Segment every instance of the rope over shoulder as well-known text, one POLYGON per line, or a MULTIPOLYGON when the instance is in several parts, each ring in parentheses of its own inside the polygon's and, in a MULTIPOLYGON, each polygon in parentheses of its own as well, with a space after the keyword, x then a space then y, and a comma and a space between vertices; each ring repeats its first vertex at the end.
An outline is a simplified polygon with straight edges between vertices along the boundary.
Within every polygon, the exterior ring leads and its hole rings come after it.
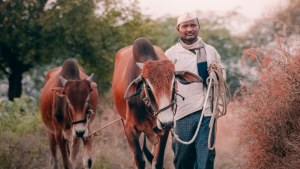
MULTIPOLYGON (((211 64, 209 77, 207 79, 208 89, 207 87, 207 92, 203 107, 203 110, 205 110, 209 96, 211 95, 212 101, 212 114, 209 126, 210 130, 209 132, 208 143, 208 148, 211 150, 215 148, 213 144, 213 146, 211 146, 211 136, 214 124, 215 123, 216 123, 215 128, 215 132, 216 134, 217 124, 217 119, 226 114, 227 112, 227 106, 230 99, 230 92, 227 84, 226 83, 223 72, 222 67, 219 62, 216 62, 211 64)), ((172 130, 171 131, 172 136, 179 142, 183 144, 190 144, 194 142, 198 132, 199 132, 203 117, 203 113, 201 113, 201 114, 197 128, 191 140, 189 141, 184 141, 180 139, 176 133, 172 130)), ((214 138, 216 139, 216 135, 214 138)))

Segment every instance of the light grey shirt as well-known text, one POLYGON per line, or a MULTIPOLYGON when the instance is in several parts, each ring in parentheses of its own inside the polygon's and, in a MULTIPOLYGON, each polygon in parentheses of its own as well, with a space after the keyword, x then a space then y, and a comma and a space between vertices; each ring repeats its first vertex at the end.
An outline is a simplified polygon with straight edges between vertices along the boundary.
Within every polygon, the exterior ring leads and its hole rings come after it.
MULTIPOLYGON (((180 97, 177 98, 178 102, 177 112, 175 116, 175 120, 182 118, 192 113, 202 109, 205 99, 207 93, 207 89, 203 87, 203 83, 194 83, 185 85, 178 83, 178 93, 182 95, 185 99, 184 100, 180 97)), ((174 62, 176 59, 175 68, 176 71, 188 71, 198 75, 197 64, 197 55, 182 47, 180 43, 176 43, 176 44, 168 49, 165 53, 168 58, 174 62)), ((224 77, 222 78, 226 79, 226 76, 224 67, 221 63, 220 56, 214 47, 211 46, 204 43, 204 47, 206 52, 208 66, 213 63, 217 63, 222 66, 223 73, 224 77)), ((204 116, 211 116, 212 112, 211 111, 211 101, 210 98, 207 102, 206 108, 204 110, 204 116)))

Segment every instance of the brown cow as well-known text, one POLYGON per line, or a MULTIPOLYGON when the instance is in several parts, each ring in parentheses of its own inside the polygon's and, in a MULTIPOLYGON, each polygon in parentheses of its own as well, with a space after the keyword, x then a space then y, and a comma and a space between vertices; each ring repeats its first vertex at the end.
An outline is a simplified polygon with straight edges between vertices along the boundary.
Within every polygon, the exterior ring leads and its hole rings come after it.
POLYGON ((65 169, 72 169, 80 146, 80 139, 82 139, 84 144, 84 153, 83 162, 84 168, 91 168, 92 162, 91 158, 92 138, 87 137, 91 132, 90 127, 95 115, 97 105, 98 91, 95 83, 91 82, 92 78, 92 75, 89 77, 80 69, 75 60, 69 59, 64 62, 62 67, 55 68, 48 71, 45 79, 46 81, 44 87, 41 92, 40 99, 40 107, 42 119, 47 129, 51 153, 52 154, 51 163, 55 169, 58 168, 56 151, 58 146, 61 152, 65 169))
POLYGON ((165 56, 163 51, 158 47, 152 45, 146 38, 140 38, 135 41, 133 45, 120 49, 117 53, 115 59, 114 71, 112 84, 113 96, 116 109, 124 121, 124 129, 127 140, 133 154, 135 166, 140 169, 145 169, 145 163, 139 141, 140 134, 143 132, 154 146, 154 158, 152 159, 152 168, 163 168, 163 159, 166 141, 167 141, 169 131, 174 125, 174 116, 176 112, 176 85, 177 82, 175 78, 184 84, 202 81, 200 77, 189 72, 176 72, 173 63, 165 56))

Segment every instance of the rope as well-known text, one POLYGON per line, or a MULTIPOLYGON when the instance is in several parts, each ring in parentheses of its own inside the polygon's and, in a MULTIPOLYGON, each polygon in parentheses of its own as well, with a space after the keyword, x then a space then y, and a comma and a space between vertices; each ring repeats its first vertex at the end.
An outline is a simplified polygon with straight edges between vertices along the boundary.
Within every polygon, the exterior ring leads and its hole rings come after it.
POLYGON ((105 125, 92 133, 85 138, 88 138, 93 137, 98 135, 98 131, 99 132, 105 128, 123 119, 121 118, 119 118, 105 125))
MULTIPOLYGON (((202 110, 205 110, 210 93, 210 90, 213 89, 212 98, 213 103, 213 107, 212 114, 209 126, 210 130, 209 132, 208 143, 208 148, 211 150, 215 148, 213 144, 213 146, 211 146, 211 137, 214 124, 216 122, 215 131, 216 134, 217 123, 216 123, 218 118, 226 114, 227 110, 227 105, 228 101, 226 99, 226 94, 230 94, 228 87, 225 80, 224 81, 221 65, 217 63, 213 63, 211 67, 211 71, 209 77, 207 78, 208 86, 206 96, 202 110)), ((202 111, 198 124, 197 128, 191 140, 189 141, 185 141, 181 140, 177 134, 172 130, 171 131, 172 136, 179 142, 186 145, 190 144, 194 142, 200 129, 200 128, 203 118, 204 113, 202 111)), ((216 138, 217 137, 214 137, 214 142, 216 138)))
MULTIPOLYGON (((194 142, 197 136, 197 134, 200 129, 200 128, 202 121, 203 117, 203 113, 201 113, 201 114, 197 128, 191 140, 189 141, 185 141, 181 140, 177 134, 172 130, 171 131, 172 136, 179 142, 186 145, 190 144, 194 142)), ((203 109, 203 111, 205 107, 207 102, 209 94, 208 96, 209 91, 210 93, 211 85, 211 81, 209 81, 208 89, 204 104, 203 109)))
POLYGON ((225 80, 223 77, 223 73, 221 67, 217 64, 213 64, 216 65, 212 67, 212 72, 210 75, 210 80, 213 81, 213 86, 214 92, 212 93, 213 107, 213 111, 210 122, 209 127, 210 129, 208 139, 208 147, 211 151, 212 150, 216 147, 215 146, 211 146, 211 139, 214 123, 215 125, 215 129, 214 127, 215 132, 214 143, 216 139, 217 125, 217 121, 220 117, 225 115, 227 113, 227 109, 228 101, 226 96, 229 96, 230 99, 230 92, 225 80))

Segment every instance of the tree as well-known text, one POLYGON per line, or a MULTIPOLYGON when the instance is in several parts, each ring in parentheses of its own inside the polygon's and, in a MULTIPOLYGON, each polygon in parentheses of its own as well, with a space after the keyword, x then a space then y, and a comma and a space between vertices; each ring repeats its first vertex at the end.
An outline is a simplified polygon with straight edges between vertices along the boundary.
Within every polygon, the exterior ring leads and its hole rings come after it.
POLYGON ((1 72, 0 76, 4 75, 8 78, 9 84, 8 98, 11 100, 16 97, 20 97, 22 89, 21 81, 24 73, 33 68, 38 69, 37 65, 42 66, 53 65, 60 66, 63 60, 71 57, 77 59, 82 66, 89 72, 95 72, 97 81, 101 84, 109 84, 110 79, 113 66, 113 56, 119 48, 132 44, 133 40, 147 31, 142 25, 148 20, 144 18, 136 7, 137 1, 125 5, 122 0, 101 0, 97 1, 85 0, 75 0, 69 1, 59 0, 46 4, 48 0, 8 0, 0 2, 0 68, 1 72))
POLYGON ((9 87, 8 96, 11 101, 15 96, 20 96, 21 92, 21 86, 22 74, 30 69, 34 65, 35 59, 38 63, 39 61, 41 51, 35 49, 41 45, 40 42, 42 25, 38 24, 38 19, 42 17, 44 7, 47 1, 48 0, 30 1, 13 0, 9 1, 0 1, 0 37, 1 35, 0 44, 0 69, 4 75, 8 78, 9 83, 9 87), (38 46, 34 48, 33 46, 38 46))
MULTIPOLYGON (((248 34, 248 38, 251 42, 253 47, 265 47, 278 40, 278 37, 283 37, 287 39, 291 37, 299 37, 300 29, 300 24, 299 26, 300 20, 300 0, 289 0, 284 3, 286 3, 284 7, 281 6, 272 11, 273 14, 272 17, 266 17, 262 18, 255 23, 250 29, 248 34)), ((289 39, 293 41, 295 40, 293 39, 289 39)), ((284 42, 287 43, 288 41, 284 42)))

